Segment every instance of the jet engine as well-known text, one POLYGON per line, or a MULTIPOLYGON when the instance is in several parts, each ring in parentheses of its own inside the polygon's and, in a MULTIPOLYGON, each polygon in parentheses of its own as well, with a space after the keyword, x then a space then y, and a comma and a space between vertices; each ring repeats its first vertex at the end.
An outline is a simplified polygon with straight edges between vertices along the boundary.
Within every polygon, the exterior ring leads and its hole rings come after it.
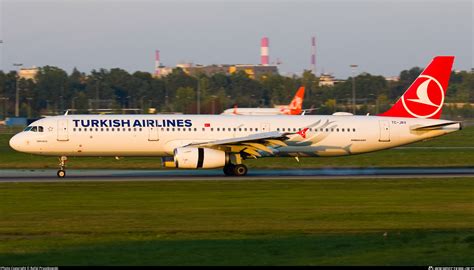
MULTIPOLYGON (((189 169, 204 168, 215 168, 224 167, 229 161, 229 155, 224 151, 206 148, 183 147, 181 148, 176 148, 174 151, 174 167, 179 168, 189 169)), ((164 163, 165 167, 172 167, 172 163, 168 161, 164 163)))

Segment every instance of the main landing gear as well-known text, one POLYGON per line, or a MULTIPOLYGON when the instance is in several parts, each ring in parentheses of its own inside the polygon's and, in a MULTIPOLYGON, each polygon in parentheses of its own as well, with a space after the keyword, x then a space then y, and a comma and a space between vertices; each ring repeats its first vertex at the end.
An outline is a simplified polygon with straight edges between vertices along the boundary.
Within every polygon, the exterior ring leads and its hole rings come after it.
POLYGON ((246 166, 243 164, 235 164, 237 165, 231 164, 227 164, 223 169, 225 175, 228 176, 244 176, 247 174, 248 170, 247 166, 246 166))
POLYGON ((60 178, 64 178, 66 175, 65 166, 67 159, 67 157, 66 156, 62 156, 60 157, 59 158, 59 164, 60 168, 57 172, 57 176, 60 178))

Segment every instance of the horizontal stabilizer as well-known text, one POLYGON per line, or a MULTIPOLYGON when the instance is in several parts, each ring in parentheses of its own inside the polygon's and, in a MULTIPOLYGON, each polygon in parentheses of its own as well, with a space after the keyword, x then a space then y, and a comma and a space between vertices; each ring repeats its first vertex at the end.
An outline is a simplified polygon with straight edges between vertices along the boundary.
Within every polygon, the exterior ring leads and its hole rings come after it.
POLYGON ((455 124, 460 124, 460 130, 462 126, 462 122, 458 121, 454 121, 452 122, 448 122, 439 124, 422 126, 416 126, 411 128, 411 130, 417 131, 426 130, 434 130, 439 129, 443 127, 455 124))

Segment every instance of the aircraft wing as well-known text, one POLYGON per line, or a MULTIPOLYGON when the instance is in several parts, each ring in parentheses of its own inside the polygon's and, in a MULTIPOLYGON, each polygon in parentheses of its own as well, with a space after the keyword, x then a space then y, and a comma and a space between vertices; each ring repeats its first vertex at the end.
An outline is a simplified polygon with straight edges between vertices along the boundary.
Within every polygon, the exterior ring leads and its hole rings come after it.
POLYGON ((458 121, 451 121, 453 122, 449 122, 438 124, 433 125, 417 126, 411 127, 410 129, 414 131, 435 130, 441 128, 445 126, 448 126, 454 124, 460 124, 462 128, 462 122, 458 121))
POLYGON ((222 150, 228 152, 244 152, 249 156, 255 158, 261 157, 260 151, 266 152, 272 155, 273 150, 268 147, 288 146, 284 141, 288 139, 287 135, 296 134, 294 133, 286 133, 273 131, 271 132, 267 132, 240 137, 234 138, 210 141, 206 142, 192 143, 185 146, 186 147, 204 147, 222 150))

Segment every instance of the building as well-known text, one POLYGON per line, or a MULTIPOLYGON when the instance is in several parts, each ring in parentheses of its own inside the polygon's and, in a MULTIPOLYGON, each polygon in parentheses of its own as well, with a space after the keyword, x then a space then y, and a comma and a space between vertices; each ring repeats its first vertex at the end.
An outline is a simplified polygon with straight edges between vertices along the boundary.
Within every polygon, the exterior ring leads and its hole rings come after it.
MULTIPOLYGON (((192 76, 195 76, 199 74, 204 74, 210 76, 220 73, 228 75, 232 74, 236 72, 243 71, 251 78, 257 78, 266 74, 278 74, 278 70, 277 66, 273 65, 264 65, 242 64, 231 65, 227 64, 219 65, 195 65, 191 63, 186 63, 184 64, 178 64, 175 68, 180 68, 186 73, 192 76)), ((171 67, 160 67, 159 70, 160 78, 168 75, 172 72, 173 68, 171 67)))
POLYGON ((327 86, 332 87, 336 84, 345 81, 343 80, 335 79, 335 77, 330 74, 326 73, 321 73, 320 77, 319 78, 319 86, 327 86))
POLYGON ((39 70, 39 68, 35 67, 31 67, 33 68, 20 68, 18 75, 21 79, 25 79, 26 80, 30 79, 34 81, 36 80, 36 75, 38 74, 39 70))
POLYGON ((390 77, 385 77, 385 80, 389 82, 398 82, 399 80, 399 76, 388 76, 390 77))

